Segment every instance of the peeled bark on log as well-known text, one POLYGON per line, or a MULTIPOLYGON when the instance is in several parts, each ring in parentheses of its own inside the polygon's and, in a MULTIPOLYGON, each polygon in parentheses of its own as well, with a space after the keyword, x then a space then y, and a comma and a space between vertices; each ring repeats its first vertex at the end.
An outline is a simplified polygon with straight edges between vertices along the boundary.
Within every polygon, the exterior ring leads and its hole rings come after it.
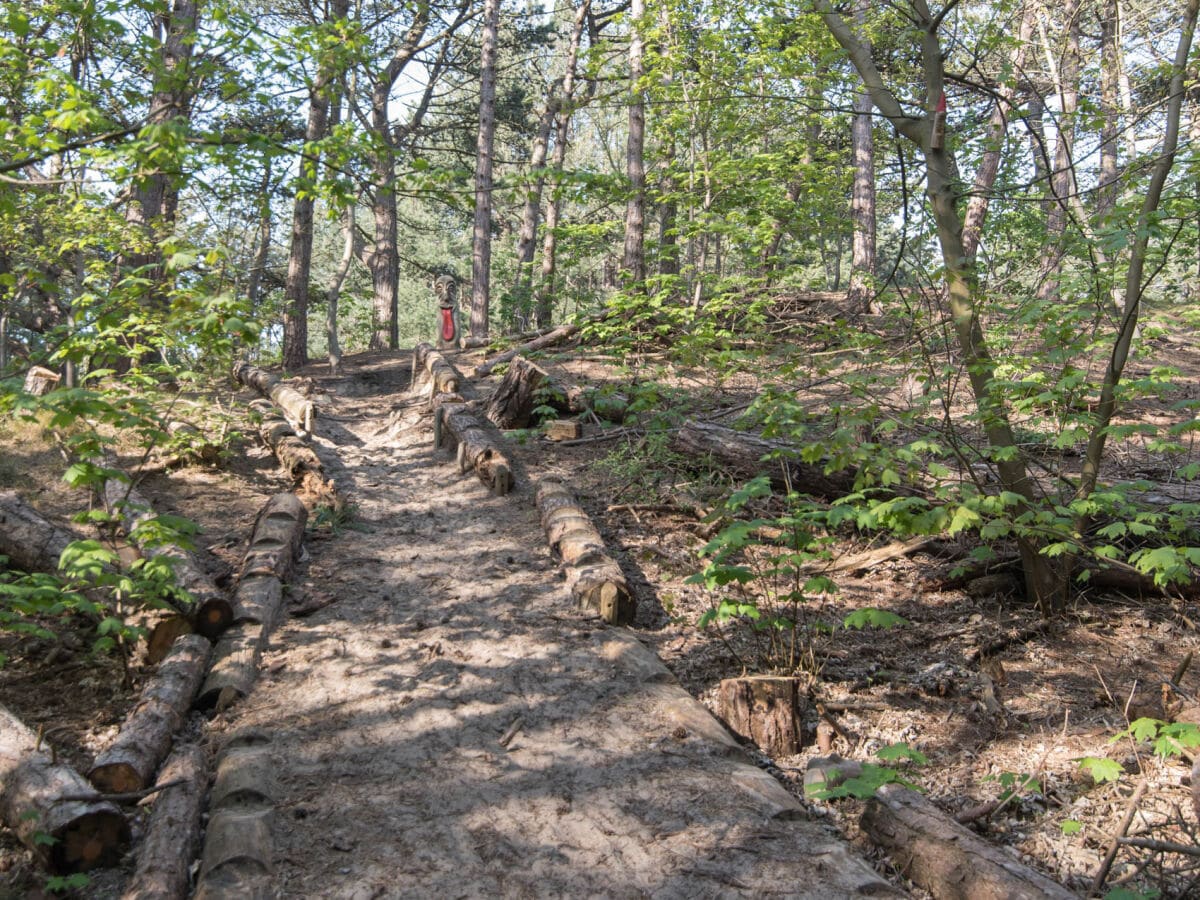
POLYGON ((508 362, 519 355, 543 349, 571 338, 580 331, 580 326, 576 324, 565 324, 545 334, 509 350, 492 357, 474 368, 473 372, 474 378, 482 378, 488 376, 496 366, 508 362))
MULTIPOLYGON (((233 610, 228 599, 201 567, 193 554, 177 546, 163 547, 143 547, 142 552, 148 556, 170 559, 177 584, 191 596, 191 602, 176 604, 176 609, 189 619, 192 628, 212 641, 232 622, 233 610)), ((110 477, 104 484, 103 499, 107 511, 120 515, 126 535, 133 535, 136 529, 155 518, 156 514, 151 503, 125 481, 110 477)), ((161 622, 152 627, 148 640, 148 660, 157 664, 174 643, 174 638, 180 633, 178 623, 161 622), (166 632, 162 635, 156 634, 161 628, 166 632)))
POLYGON ((747 478, 765 474, 769 476, 773 485, 779 489, 790 489, 827 499, 835 499, 854 491, 855 472, 850 470, 825 473, 822 465, 808 463, 792 458, 763 461, 765 455, 782 451, 794 453, 797 448, 782 442, 772 441, 714 424, 686 421, 673 436, 671 446, 675 451, 690 457, 710 457, 734 474, 747 478))
POLYGON ((568 586, 580 608, 598 611, 604 620, 612 624, 627 624, 634 620, 636 605, 620 567, 607 553, 603 540, 567 486, 561 481, 547 478, 538 485, 536 500, 543 528, 551 547, 562 559, 565 567, 568 586))
POLYGON ((216 778, 210 801, 210 814, 195 899, 200 900, 234 900, 272 896, 271 881, 274 872, 272 831, 275 805, 274 764, 269 740, 259 732, 249 732, 231 739, 218 758, 216 778))
POLYGON ((773 757, 790 756, 799 752, 803 745, 802 716, 807 704, 799 679, 793 677, 750 676, 721 680, 718 693, 719 714, 734 732, 758 745, 762 750, 773 757))
POLYGON ((312 433, 314 417, 314 408, 312 402, 297 390, 282 383, 279 378, 262 369, 241 361, 234 366, 233 373, 236 380, 260 393, 264 397, 268 398, 286 414, 294 424, 306 432, 312 433))
POLYGON ((511 467, 490 424, 463 405, 447 403, 437 412, 441 417, 441 438, 452 437, 457 447, 457 459, 461 473, 473 469, 494 495, 501 496, 510 492, 513 486, 513 477, 511 467))
POLYGON ((896 784, 881 786, 868 804, 861 821, 862 828, 875 842, 886 849, 903 874, 941 900, 1014 900, 1044 898, 1070 900, 1076 896, 1047 877, 1023 865, 1010 855, 956 822, 915 791, 896 784))
POLYGON ((202 749, 195 745, 182 745, 175 749, 162 768, 157 784, 180 782, 156 795, 144 838, 138 850, 136 869, 122 896, 122 900, 184 900, 189 894, 189 870, 199 848, 201 817, 207 782, 206 758, 202 749))
POLYGON ((60 381, 60 375, 56 372, 40 366, 33 366, 26 374, 23 386, 24 391, 35 396, 44 396, 57 387, 60 381))
POLYGON ((0 818, 52 873, 67 873, 116 864, 128 843, 131 830, 117 806, 99 799, 93 800, 65 800, 61 798, 95 795, 93 787, 71 767, 54 762, 53 754, 43 744, 39 750, 39 738, 4 707, 0 705, 0 818), (38 838, 45 834, 55 839, 49 846, 38 838))
POLYGON ((213 653, 213 664, 196 703, 202 708, 224 709, 249 693, 257 676, 259 662, 270 633, 281 617, 283 605, 283 580, 291 575, 303 536, 307 515, 304 505, 293 494, 281 494, 271 497, 260 512, 242 567, 234 597, 235 625, 223 634, 213 653))
POLYGON ((98 756, 88 774, 89 780, 105 793, 124 793, 140 791, 152 783, 158 765, 170 751, 173 735, 184 722, 205 674, 211 651, 209 641, 201 635, 191 634, 180 638, 145 685, 138 703, 128 715, 116 739, 98 756))
POLYGON ((552 380, 545 370, 521 356, 517 356, 512 361, 492 396, 487 407, 487 417, 501 429, 527 428, 532 419, 532 412, 538 401, 537 394, 543 385, 552 384, 552 380))
POLYGON ((455 393, 459 391, 464 379, 456 368, 446 360, 442 353, 437 350, 429 342, 422 342, 414 348, 412 384, 417 384, 419 373, 423 372, 428 375, 432 382, 431 396, 441 393, 455 393))
POLYGON ((9 565, 26 572, 52 572, 57 571, 61 555, 67 544, 83 539, 74 533, 47 520, 21 498, 16 491, 0 491, 0 555, 8 557, 9 565))
POLYGON ((326 503, 335 507, 340 505, 334 482, 326 477, 322 463, 312 448, 298 437, 289 423, 266 401, 254 401, 249 406, 262 416, 259 431, 262 438, 292 479, 295 486, 313 503, 326 503))

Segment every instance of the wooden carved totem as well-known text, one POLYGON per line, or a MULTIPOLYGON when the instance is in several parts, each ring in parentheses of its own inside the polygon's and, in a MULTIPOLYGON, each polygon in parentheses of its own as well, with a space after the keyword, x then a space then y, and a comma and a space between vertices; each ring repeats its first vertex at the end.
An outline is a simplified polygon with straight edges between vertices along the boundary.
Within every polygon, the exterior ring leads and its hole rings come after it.
POLYGON ((458 308, 458 284, 452 275, 442 275, 437 278, 434 285, 435 295, 438 301, 438 335, 436 344, 439 349, 457 349, 459 341, 458 308))

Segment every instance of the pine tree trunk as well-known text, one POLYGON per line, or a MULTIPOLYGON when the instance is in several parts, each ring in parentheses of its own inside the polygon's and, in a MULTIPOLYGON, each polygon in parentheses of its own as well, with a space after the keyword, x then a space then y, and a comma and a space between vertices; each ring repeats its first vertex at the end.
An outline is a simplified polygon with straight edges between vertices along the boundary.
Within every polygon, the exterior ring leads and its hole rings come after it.
POLYGON ((645 174, 644 153, 645 131, 645 104, 640 82, 644 74, 644 39, 642 32, 645 4, 644 0, 631 0, 629 64, 630 96, 628 116, 628 135, 626 169, 629 194, 626 210, 623 267, 626 285, 639 283, 645 280, 644 245, 645 213, 645 174))
POLYGON ((495 119, 496 62, 500 5, 500 0, 485 0, 481 55, 479 120, 475 182, 475 208, 473 228, 472 274, 472 296, 469 321, 470 338, 476 340, 487 338, 489 331, 490 278, 493 170, 495 119))

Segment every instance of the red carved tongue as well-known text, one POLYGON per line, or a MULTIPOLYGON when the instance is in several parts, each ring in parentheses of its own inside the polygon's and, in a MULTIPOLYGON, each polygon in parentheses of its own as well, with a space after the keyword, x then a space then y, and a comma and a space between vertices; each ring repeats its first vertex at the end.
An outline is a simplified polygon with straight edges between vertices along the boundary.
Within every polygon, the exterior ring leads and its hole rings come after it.
POLYGON ((454 321, 452 308, 442 308, 442 331, 441 336, 444 341, 454 341, 456 329, 454 321))

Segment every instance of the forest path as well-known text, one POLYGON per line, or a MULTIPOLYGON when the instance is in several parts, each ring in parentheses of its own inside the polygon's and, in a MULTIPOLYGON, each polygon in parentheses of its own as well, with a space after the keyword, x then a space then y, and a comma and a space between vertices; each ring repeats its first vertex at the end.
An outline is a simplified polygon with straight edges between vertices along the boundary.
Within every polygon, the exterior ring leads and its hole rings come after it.
POLYGON ((430 420, 408 388, 408 354, 357 357, 344 377, 315 377, 323 389, 315 444, 357 507, 359 529, 310 540, 304 591, 336 597, 336 602, 304 620, 293 619, 276 633, 254 693, 213 723, 225 731, 259 727, 272 735, 277 774, 276 885, 281 897, 577 897, 882 896, 896 893, 824 825, 810 820, 784 788, 750 762, 725 731, 632 634, 575 611, 544 541, 529 487, 519 476, 515 494, 493 498, 474 476, 460 476, 446 453, 431 450, 430 420), (395 408, 405 417, 397 428, 385 427, 395 408))

